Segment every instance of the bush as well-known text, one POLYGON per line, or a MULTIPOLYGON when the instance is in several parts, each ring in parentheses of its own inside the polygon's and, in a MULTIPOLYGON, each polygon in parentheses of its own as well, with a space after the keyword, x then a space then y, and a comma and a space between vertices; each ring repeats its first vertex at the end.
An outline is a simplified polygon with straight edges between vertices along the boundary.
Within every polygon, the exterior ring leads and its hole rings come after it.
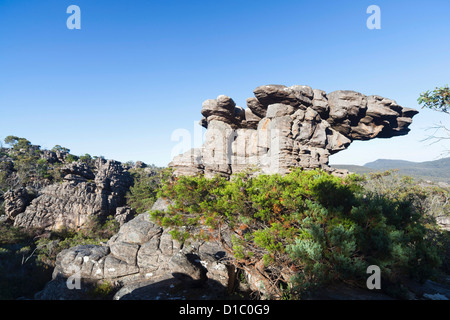
POLYGON ((21 186, 34 185, 38 181, 45 184, 51 181, 61 181, 61 174, 59 171, 60 163, 50 164, 46 159, 42 157, 43 152, 40 150, 40 146, 33 145, 26 139, 13 136, 8 136, 4 141, 12 147, 8 153, 8 157, 5 162, 0 160, 0 191, 4 192, 9 189, 13 189, 21 186))
POLYGON ((118 232, 119 228, 119 224, 113 217, 109 217, 102 225, 99 219, 91 218, 90 222, 86 224, 83 229, 79 230, 64 229, 53 231, 46 237, 36 241, 37 251, 37 262, 47 266, 54 267, 57 254, 66 249, 80 245, 100 245, 107 242, 112 236, 118 232))
POLYGON ((67 162, 65 163, 70 163, 78 161, 79 158, 77 156, 70 154, 68 154, 65 160, 67 162))
POLYGON ((43 286, 51 279, 51 270, 35 263, 34 248, 35 250, 33 230, 25 231, 5 223, 0 225, 0 300, 8 299, 16 299, 20 297, 32 298, 37 291, 42 290, 43 286))
POLYGON ((380 267, 385 278, 395 282, 399 275, 408 275, 424 281, 441 264, 439 246, 432 245, 436 240, 426 226, 433 223, 422 209, 413 201, 412 192, 404 191, 402 197, 387 197, 364 189, 364 179, 356 175, 339 178, 319 170, 303 171, 299 169, 287 175, 260 175, 254 178, 247 172, 237 174, 229 181, 223 178, 206 179, 202 176, 192 177, 174 177, 167 173, 157 196, 172 199, 173 203, 166 212, 154 211, 150 213, 153 219, 164 227, 171 227, 173 236, 182 241, 189 239, 224 239, 226 230, 231 231, 231 244, 228 249, 235 256, 235 264, 239 267, 256 269, 273 283, 274 296, 298 297, 315 287, 333 281, 348 281, 365 284, 367 266, 374 264, 380 267))
POLYGON ((135 169, 131 169, 130 172, 133 178, 133 186, 131 186, 129 192, 126 193, 127 204, 132 208, 139 214, 151 209, 153 205, 156 200, 157 193, 160 181, 160 173, 161 169, 155 168, 153 169, 137 168, 135 169))

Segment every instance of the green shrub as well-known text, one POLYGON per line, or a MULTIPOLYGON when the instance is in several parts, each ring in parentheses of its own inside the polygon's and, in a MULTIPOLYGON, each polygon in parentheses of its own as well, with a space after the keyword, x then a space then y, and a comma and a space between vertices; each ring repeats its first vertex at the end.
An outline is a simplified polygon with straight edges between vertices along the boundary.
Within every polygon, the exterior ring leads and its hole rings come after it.
POLYGON ((90 299, 95 300, 111 300, 117 289, 111 282, 107 281, 103 281, 103 282, 96 283, 91 286, 88 291, 88 295, 90 299))
POLYGON ((160 181, 160 175, 159 173, 161 170, 157 168, 149 170, 142 168, 138 168, 134 169, 131 169, 130 172, 133 178, 133 184, 130 188, 129 192, 126 193, 127 204, 132 208, 139 214, 144 212, 150 210, 156 200, 157 193, 160 181))
MULTIPOLYGON (((85 228, 78 230, 63 229, 42 234, 42 230, 27 230, 4 223, 0 225, 0 278, 0 299, 16 299, 20 297, 32 298, 35 293, 43 289, 44 285, 50 280, 57 254, 66 249, 79 245, 85 245, 89 244, 100 245, 107 242, 112 236, 118 232, 119 224, 111 216, 103 222, 94 218, 89 221, 85 228)), ((95 298, 110 296, 112 288, 105 283, 94 288, 92 292, 95 298)))
POLYGON ((16 299, 20 297, 32 298, 37 291, 41 290, 46 283, 51 280, 51 270, 36 264, 35 261, 34 231, 31 230, 27 231, 17 228, 3 222, 0 227, 0 300, 9 299, 16 299))
POLYGON ((308 290, 331 281, 350 281, 365 284, 367 266, 374 264, 379 265, 385 278, 395 282, 399 275, 407 275, 422 280, 432 275, 441 262, 439 247, 432 245, 436 238, 429 230, 433 223, 413 199, 415 190, 402 190, 402 196, 390 197, 372 192, 364 188, 365 179, 356 175, 339 178, 319 170, 303 171, 298 169, 287 175, 260 175, 253 177, 247 172, 237 174, 229 181, 221 177, 206 180, 203 176, 189 177, 173 177, 168 172, 162 182, 158 196, 172 200, 173 204, 166 212, 152 211, 150 216, 159 224, 173 229, 172 233, 178 240, 185 241, 189 239, 224 239, 223 230, 231 230, 232 246, 228 249, 234 254, 236 266, 255 267, 264 262, 264 275, 280 288, 276 295, 300 296, 308 290))
POLYGON ((77 156, 70 154, 68 154, 65 160, 68 163, 70 163, 78 161, 79 158, 77 156))
POLYGON ((108 217, 104 223, 101 223, 99 219, 93 218, 80 230, 63 229, 51 232, 49 236, 36 241, 37 251, 37 262, 41 264, 53 267, 56 259, 57 254, 66 249, 80 245, 86 245, 90 244, 95 245, 100 245, 107 242, 109 238, 118 232, 119 228, 118 222, 112 217, 108 217))
MULTIPOLYGON (((30 144, 32 143, 26 139, 13 136, 8 136, 4 141, 11 146, 8 153, 8 157, 11 158, 12 162, 8 161, 0 162, 0 191, 6 192, 5 191, 16 188, 20 186, 26 186, 33 183, 37 180, 45 183, 62 181, 61 173, 59 169, 63 165, 59 163, 50 164, 46 159, 42 157, 43 153, 39 146, 30 144)), ((75 156, 69 155, 73 158, 68 157, 70 161, 77 160, 75 156)), ((66 149, 61 147, 59 148, 66 149)))

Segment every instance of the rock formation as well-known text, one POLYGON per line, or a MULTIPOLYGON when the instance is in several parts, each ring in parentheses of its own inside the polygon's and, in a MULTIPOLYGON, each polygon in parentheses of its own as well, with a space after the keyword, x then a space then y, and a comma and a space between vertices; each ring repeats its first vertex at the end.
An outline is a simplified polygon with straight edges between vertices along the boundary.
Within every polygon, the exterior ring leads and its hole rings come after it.
MULTIPOLYGON (((106 245, 83 245, 64 250, 58 254, 52 280, 47 285, 45 289, 36 295, 35 299, 83 299, 83 290, 69 290, 66 284, 67 279, 77 273, 83 282, 82 287, 86 288, 90 282, 107 281, 121 287, 113 299, 166 299, 170 296, 172 287, 181 285, 185 289, 200 288, 198 298, 217 298, 226 294, 228 288, 234 281, 233 267, 227 263, 227 255, 218 243, 208 242, 196 242, 184 247, 174 240, 167 229, 162 228, 150 221, 149 213, 143 213, 123 225, 117 234, 110 238, 106 245)), ((153 210, 165 210, 169 204, 164 200, 160 199, 153 205, 153 210)))
POLYGON ((5 214, 7 218, 13 220, 19 214, 25 211, 26 206, 29 205, 32 198, 27 189, 23 187, 13 190, 8 190, 4 195, 4 202, 5 214))
POLYGON ((203 118, 200 123, 206 128, 205 141, 201 149, 192 149, 185 153, 175 157, 169 166, 175 168, 175 175, 194 175, 199 173, 211 177, 217 174, 227 177, 252 166, 260 168, 262 173, 288 173, 292 167, 319 168, 334 171, 328 165, 329 156, 347 148, 353 140, 367 140, 375 138, 388 138, 407 134, 413 117, 418 111, 400 106, 393 100, 374 95, 369 96, 353 91, 336 91, 329 93, 306 86, 296 85, 289 87, 281 85, 265 85, 255 88, 253 97, 247 99, 247 109, 240 108, 230 97, 222 95, 204 102, 201 111, 203 118))
MULTIPOLYGON (((40 228, 54 230, 62 227, 73 228, 78 228, 87 222, 90 217, 104 217, 117 214, 116 209, 125 205, 125 194, 132 183, 132 179, 129 173, 125 170, 120 162, 98 158, 95 164, 96 174, 84 163, 78 162, 70 163, 63 166, 61 170, 65 180, 61 183, 55 183, 45 187, 39 191, 39 195, 25 208, 21 202, 17 202, 15 212, 8 215, 14 221, 14 225, 27 228, 40 228)), ((119 215, 124 214, 120 211, 119 215)))

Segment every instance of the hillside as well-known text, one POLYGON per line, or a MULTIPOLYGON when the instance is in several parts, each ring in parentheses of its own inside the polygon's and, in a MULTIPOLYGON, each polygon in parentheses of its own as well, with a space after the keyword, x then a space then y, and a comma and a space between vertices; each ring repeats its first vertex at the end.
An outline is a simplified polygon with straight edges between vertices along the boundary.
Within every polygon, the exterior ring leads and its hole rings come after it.
POLYGON ((383 171, 391 169, 398 169, 400 174, 410 176, 416 178, 416 179, 429 180, 436 182, 444 182, 450 184, 450 157, 433 161, 419 162, 415 162, 400 160, 379 159, 368 163, 363 166, 351 165, 331 165, 334 167, 340 169, 346 169, 352 172, 363 174, 366 173, 378 171, 383 171))

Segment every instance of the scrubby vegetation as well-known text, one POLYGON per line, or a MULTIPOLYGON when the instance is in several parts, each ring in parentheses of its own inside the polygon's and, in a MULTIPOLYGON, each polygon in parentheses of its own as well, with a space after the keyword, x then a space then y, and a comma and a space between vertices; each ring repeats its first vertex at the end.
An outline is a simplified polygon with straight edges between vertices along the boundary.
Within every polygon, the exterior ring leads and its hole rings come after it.
POLYGON ((372 265, 379 266, 391 294, 401 292, 401 278, 406 276, 422 281, 435 275, 445 263, 446 238, 433 219, 437 211, 448 211, 448 205, 444 200, 448 195, 448 190, 431 190, 417 186, 410 180, 388 181, 398 179, 390 173, 376 175, 366 178, 354 174, 342 179, 319 170, 306 171, 296 170, 286 176, 276 175, 262 175, 252 176, 250 172, 239 173, 229 181, 223 178, 206 179, 202 176, 192 177, 173 177, 169 171, 165 173, 158 196, 174 201, 168 210, 151 212, 152 218, 164 227, 171 227, 173 236, 183 242, 192 239, 216 239, 222 241, 234 257, 237 268, 259 272, 271 285, 269 292, 275 297, 301 298, 316 287, 336 281, 344 281, 355 284, 365 283, 367 266, 372 265), (441 207, 429 199, 433 196, 439 197, 441 192, 442 198, 441 207), (231 236, 231 245, 225 241, 227 234, 231 236))
POLYGON ((160 173, 162 169, 153 165, 145 168, 134 168, 129 170, 133 178, 133 184, 130 189, 126 196, 127 200, 127 205, 133 208, 138 214, 142 213, 151 209, 153 205, 157 198, 157 194, 158 188, 160 184, 160 173))
POLYGON ((7 136, 3 142, 11 148, 0 148, 0 201, 2 194, 8 190, 23 187, 39 188, 48 184, 62 181, 61 168, 64 164, 76 161, 80 161, 87 164, 89 168, 93 169, 96 157, 87 154, 80 156, 70 154, 70 149, 57 145, 50 150, 43 150, 39 145, 33 145, 28 139, 15 136, 7 136))
MULTIPOLYGON (((77 231, 73 230, 61 230, 49 232, 45 232, 41 230, 25 230, 11 226, 10 224, 0 224, 0 275, 0 300, 8 299, 27 298, 32 298, 35 293, 43 289, 44 285, 51 280, 51 276, 54 267, 57 254, 63 250, 79 245, 106 243, 111 236, 117 233, 119 227, 117 222, 113 219, 109 219, 102 224, 98 221, 93 219, 86 228, 77 231)), ((102 295, 107 291, 108 285, 105 284, 96 289, 95 293, 102 295)))
MULTIPOLYGON (((436 218, 450 215, 449 189, 433 185, 425 185, 392 171, 355 175, 339 178, 320 170, 303 171, 298 169, 287 175, 266 175, 251 171, 236 174, 229 180, 219 177, 206 180, 203 176, 189 177, 174 177, 171 170, 129 163, 125 164, 135 181, 126 196, 127 203, 137 214, 149 211, 158 197, 169 199, 172 204, 167 212, 151 211, 152 218, 163 227, 170 227, 173 237, 184 243, 193 239, 219 240, 234 258, 234 263, 238 269, 259 273, 264 279, 269 298, 292 299, 303 298, 316 288, 336 282, 344 282, 357 286, 365 286, 368 265, 378 265, 381 269, 384 291, 396 297, 403 297, 402 282, 405 277, 422 281, 450 271, 449 235, 436 224, 436 218)), ((63 250, 81 244, 103 244, 118 231, 119 224, 111 217, 103 222, 93 220, 81 230, 60 230, 51 232, 40 230, 24 230, 13 227, 9 220, 0 224, 0 299, 15 299, 21 297, 31 297, 49 281, 57 254, 63 250)), ((60 169, 63 164, 73 161, 82 161, 93 169, 96 157, 71 155, 66 147, 56 146, 48 153, 23 138, 11 136, 5 141, 11 148, 0 148, 0 217, 3 213, 2 196, 7 190, 25 186, 33 191, 47 184, 62 181, 60 169), (49 160, 56 154, 62 161, 49 160)), ((112 291, 111 284, 105 283, 93 289, 93 295, 109 297, 112 291)))
POLYGON ((34 181, 46 182, 57 181, 61 179, 59 172, 59 167, 60 163, 51 164, 43 157, 43 153, 39 146, 33 145, 27 139, 14 136, 9 136, 4 139, 6 144, 11 146, 7 153, 4 151, 3 159, 0 170, 1 174, 0 181, 0 188, 5 191, 5 189, 12 189, 30 184, 34 181))

